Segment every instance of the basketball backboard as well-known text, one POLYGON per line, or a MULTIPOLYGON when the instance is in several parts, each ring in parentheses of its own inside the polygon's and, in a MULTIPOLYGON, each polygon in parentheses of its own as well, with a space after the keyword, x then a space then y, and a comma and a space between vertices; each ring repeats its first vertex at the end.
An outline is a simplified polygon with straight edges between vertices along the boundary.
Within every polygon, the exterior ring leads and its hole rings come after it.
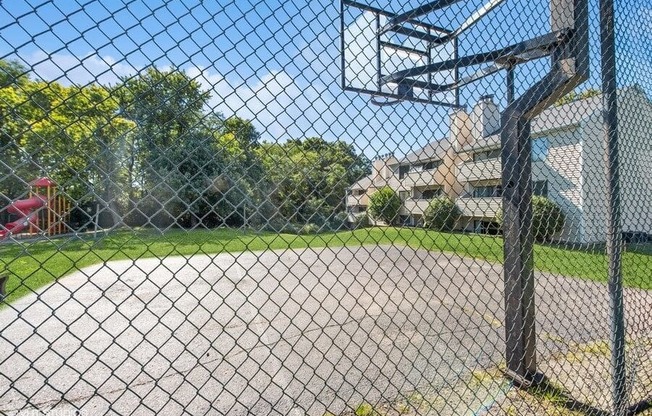
POLYGON ((399 6, 400 12, 386 10, 352 0, 340 0, 341 60, 341 87, 345 90, 371 95, 374 104, 394 104, 401 101, 413 101, 451 107, 460 107, 459 88, 503 70, 507 71, 508 97, 513 97, 513 72, 515 66, 537 59, 552 57, 553 65, 567 65, 569 57, 580 65, 586 57, 586 25, 578 23, 583 14, 578 11, 585 9, 586 0, 550 0, 550 31, 529 39, 520 39, 508 46, 460 57, 459 38, 506 0, 484 0, 475 10, 463 0, 438 0, 420 2, 418 7, 407 10, 399 6), (467 14, 453 27, 438 20, 437 16, 458 3, 468 5, 464 10, 467 14))
POLYGON ((418 75, 410 78, 411 82, 384 82, 383 78, 401 71, 449 60, 457 57, 457 40, 438 45, 433 44, 434 41, 452 33, 445 29, 413 19, 407 19, 399 26, 391 27, 391 20, 401 16, 353 1, 343 0, 341 4, 341 83, 343 89, 389 99, 406 100, 450 106, 459 105, 457 91, 449 91, 437 92, 423 87, 432 84, 448 84, 455 83, 457 79, 457 70, 453 69, 418 75))

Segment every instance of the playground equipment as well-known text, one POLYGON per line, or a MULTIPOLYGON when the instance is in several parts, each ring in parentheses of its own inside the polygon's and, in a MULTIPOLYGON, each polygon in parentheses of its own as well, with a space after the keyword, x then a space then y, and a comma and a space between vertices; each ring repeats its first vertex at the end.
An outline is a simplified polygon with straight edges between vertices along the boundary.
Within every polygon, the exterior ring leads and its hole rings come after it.
POLYGON ((4 209, 11 214, 18 215, 19 219, 2 225, 0 231, 0 239, 26 231, 32 234, 42 233, 49 236, 65 232, 70 210, 70 202, 57 193, 57 184, 46 176, 30 182, 29 198, 15 201, 4 209))

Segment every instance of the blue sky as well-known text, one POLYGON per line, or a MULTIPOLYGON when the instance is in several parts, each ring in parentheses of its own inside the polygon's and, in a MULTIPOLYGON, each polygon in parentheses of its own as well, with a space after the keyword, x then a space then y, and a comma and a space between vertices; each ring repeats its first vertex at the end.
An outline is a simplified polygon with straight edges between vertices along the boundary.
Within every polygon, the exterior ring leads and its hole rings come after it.
MULTIPOLYGON (((102 1, 31 1, 5 0, 0 8, 0 57, 19 60, 32 67, 34 77, 66 83, 86 84, 96 80, 104 84, 115 84, 121 76, 131 75, 154 63, 160 67, 178 66, 199 80, 212 94, 211 108, 228 116, 234 114, 251 119, 267 141, 313 136, 347 140, 370 157, 391 151, 401 154, 448 134, 447 109, 410 103, 380 108, 369 104, 369 97, 342 91, 339 87, 339 1, 252 1, 102 1)), ((506 1, 461 39, 462 54, 484 51, 544 33, 548 26, 548 2, 506 1)), ((647 1, 634 0, 629 2, 617 1, 619 16, 619 59, 623 70, 621 84, 641 83, 649 92, 650 36, 652 29, 652 5, 647 1)), ((492 92, 502 104, 505 97, 502 74, 472 85, 461 92, 462 101, 472 103, 481 95, 492 92)), ((430 22, 455 27, 483 2, 473 0, 459 3, 448 12, 430 16, 430 22)), ((524 65, 517 73, 518 92, 522 92, 546 71, 546 63, 524 65)), ((399 12, 415 6, 421 2, 377 0, 370 4, 399 12)), ((592 57, 598 53, 597 1, 591 0, 592 18, 591 35, 592 57)), ((599 87, 598 59, 594 59, 593 74, 587 86, 599 87)))

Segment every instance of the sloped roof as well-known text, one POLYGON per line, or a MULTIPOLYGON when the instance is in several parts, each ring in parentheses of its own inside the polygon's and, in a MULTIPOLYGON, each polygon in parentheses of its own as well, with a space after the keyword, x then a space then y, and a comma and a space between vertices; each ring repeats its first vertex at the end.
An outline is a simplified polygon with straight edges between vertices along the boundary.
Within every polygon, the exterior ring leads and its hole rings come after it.
POLYGON ((438 160, 443 158, 451 147, 450 138, 441 138, 443 139, 436 140, 429 143, 425 146, 419 149, 409 153, 399 160, 399 163, 413 163, 419 161, 438 160))
POLYGON ((473 143, 465 146, 460 150, 464 151, 478 151, 486 149, 492 149, 500 147, 501 139, 499 132, 498 134, 495 134, 475 140, 473 143))
POLYGON ((349 189, 356 190, 365 190, 369 188, 371 186, 372 182, 372 176, 370 175, 363 178, 352 184, 349 188, 349 189))
MULTIPOLYGON (((553 106, 545 110, 531 121, 531 132, 534 136, 535 134, 551 130, 571 127, 590 117, 602 109, 602 103, 603 95, 599 95, 575 101, 558 106, 553 106)), ((501 142, 500 133, 478 139, 473 143, 465 146, 460 150, 464 151, 477 151, 498 148, 501 142)))

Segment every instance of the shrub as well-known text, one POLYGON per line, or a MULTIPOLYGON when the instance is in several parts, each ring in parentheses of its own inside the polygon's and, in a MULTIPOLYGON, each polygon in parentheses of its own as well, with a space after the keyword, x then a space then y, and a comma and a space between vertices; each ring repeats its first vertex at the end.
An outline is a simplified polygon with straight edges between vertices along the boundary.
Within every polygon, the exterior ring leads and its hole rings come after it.
POLYGON ((344 211, 337 213, 330 218, 329 222, 330 230, 335 231, 349 228, 348 227, 348 213, 344 211))
POLYGON ((398 195, 392 188, 386 186, 377 190, 377 191, 370 195, 368 211, 369 215, 376 220, 382 221, 389 225, 395 222, 398 217, 401 204, 401 201, 398 195))
POLYGON ((442 197, 431 200, 424 213, 424 227, 444 231, 449 231, 453 229, 456 222, 461 217, 461 211, 452 200, 446 197, 442 197))
POLYGON ((320 226, 314 223, 310 223, 303 225, 299 230, 298 234, 304 235, 313 234, 317 234, 320 230, 320 226))
POLYGON ((366 213, 359 216, 357 216, 355 221, 353 222, 352 227, 353 229, 366 228, 370 226, 370 222, 369 217, 366 213))
POLYGON ((280 216, 276 216, 269 220, 268 220, 263 229, 269 231, 277 233, 293 234, 297 234, 300 227, 296 226, 295 224, 284 218, 280 216))
MULTIPOLYGON (((562 210, 554 201, 542 196, 532 196, 532 227, 535 240, 540 241, 549 241, 554 234, 562 230, 565 222, 565 216, 562 210)), ((496 222, 502 227, 504 219, 502 210, 496 214, 496 222)))

